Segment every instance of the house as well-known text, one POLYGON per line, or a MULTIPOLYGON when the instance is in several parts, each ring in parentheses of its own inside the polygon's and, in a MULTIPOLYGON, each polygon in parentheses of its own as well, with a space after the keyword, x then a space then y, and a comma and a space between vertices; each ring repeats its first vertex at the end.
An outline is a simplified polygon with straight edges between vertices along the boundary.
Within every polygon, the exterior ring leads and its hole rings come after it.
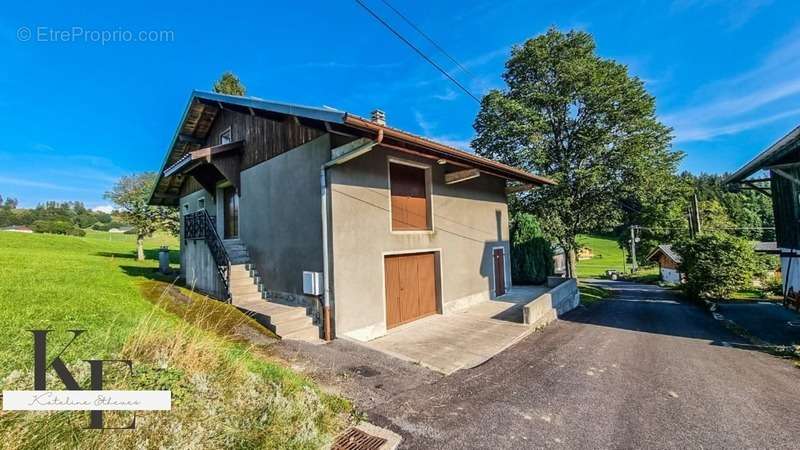
POLYGON ((504 294, 511 288, 507 194, 554 182, 548 179, 387 126, 383 112, 375 111, 371 120, 336 110, 194 91, 167 152, 149 203, 181 208, 181 272, 188 285, 261 316, 282 337, 319 339, 320 325, 325 339, 343 335, 363 342, 383 335, 390 329, 432 314, 446 314, 504 294))
POLYGON ((647 260, 658 263, 660 271, 661 280, 665 282, 677 284, 681 283, 684 275, 680 272, 679 267, 682 261, 680 255, 675 252, 669 244, 660 244, 648 255, 647 260))
POLYGON ((33 233, 32 229, 26 226, 6 226, 8 227, 0 228, 1 231, 13 232, 26 233, 33 233))
POLYGON ((761 251, 780 255, 782 281, 785 292, 792 288, 796 293, 800 288, 800 196, 800 127, 797 127, 758 155, 726 179, 725 183, 733 189, 753 189, 771 197, 775 222, 776 243, 775 247, 765 245, 761 251))

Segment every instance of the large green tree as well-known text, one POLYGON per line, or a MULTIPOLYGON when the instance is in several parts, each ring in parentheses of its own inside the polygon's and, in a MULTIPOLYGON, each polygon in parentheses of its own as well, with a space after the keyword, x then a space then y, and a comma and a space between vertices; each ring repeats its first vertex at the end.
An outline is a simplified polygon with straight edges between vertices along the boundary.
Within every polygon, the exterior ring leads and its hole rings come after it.
POLYGON ((161 229, 173 232, 178 228, 179 218, 177 208, 154 206, 148 205, 148 200, 153 187, 157 179, 157 175, 151 171, 120 178, 111 190, 105 194, 105 198, 117 205, 119 213, 128 224, 134 227, 137 237, 137 260, 144 261, 143 243, 144 239, 150 236, 156 231, 161 229))
POLYGON ((240 96, 244 96, 246 93, 246 89, 239 79, 234 73, 228 71, 223 73, 219 80, 214 84, 213 88, 214 92, 224 94, 240 96))
POLYGON ((672 131, 656 119, 654 98, 647 93, 641 80, 629 75, 625 66, 596 56, 594 40, 588 33, 573 31, 564 33, 551 29, 546 33, 513 48, 503 77, 508 87, 491 91, 483 98, 480 111, 474 125, 477 133, 472 145, 479 154, 534 172, 554 178, 559 184, 539 188, 523 193, 513 203, 536 215, 548 235, 560 244, 569 255, 568 274, 573 277, 577 234, 621 224, 623 203, 631 198, 642 199, 659 196, 669 187, 682 154, 670 150, 672 131))

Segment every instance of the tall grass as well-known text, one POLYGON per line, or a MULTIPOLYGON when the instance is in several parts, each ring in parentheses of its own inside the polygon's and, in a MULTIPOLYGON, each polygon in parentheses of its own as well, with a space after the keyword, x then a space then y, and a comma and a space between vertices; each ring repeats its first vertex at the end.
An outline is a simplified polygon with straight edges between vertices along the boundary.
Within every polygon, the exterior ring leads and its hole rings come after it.
MULTIPOLYGON (((183 322, 177 324, 156 314, 144 316, 124 343, 118 357, 133 360, 134 377, 121 370, 109 370, 104 389, 171 390, 173 403, 171 411, 136 413, 136 430, 87 431, 88 413, 68 412, 49 413, 7 412, 0 415, 0 429, 5 437, 0 447, 22 449, 59 448, 67 449, 190 448, 318 448, 326 443, 351 420, 349 403, 322 392, 310 382, 285 368, 256 357, 250 345, 204 331, 203 321, 218 316, 217 303, 210 300, 193 312, 195 323, 183 322)), ((17 371, 5 379, 4 389, 30 389, 30 374, 17 371)), ((106 412, 106 426, 127 426, 133 417, 131 412, 106 412)), ((86 364, 73 363, 68 365, 80 383, 87 384, 89 375, 86 364)), ((50 388, 59 389, 59 381, 50 375, 48 382, 50 388)))
MULTIPOLYGON (((11 337, 2 353, 15 356, 0 362, 0 374, 3 390, 32 390, 30 336, 24 330, 40 326, 55 329, 50 352, 62 348, 64 331, 70 328, 89 329, 85 342, 83 335, 63 358, 81 386, 88 386, 88 365, 80 359, 95 358, 132 359, 135 374, 131 377, 121 365, 107 367, 104 389, 147 390, 171 390, 173 402, 170 412, 136 412, 136 430, 88 430, 88 412, 0 412, 0 449, 103 449, 158 448, 171 449, 276 448, 319 448, 352 421, 352 408, 346 400, 322 392, 313 382, 268 357, 268 347, 275 337, 235 308, 163 282, 136 276, 153 269, 155 262, 137 263, 122 256, 125 243, 96 239, 46 236, 0 237, 0 256, 16 265, 0 267, 0 293, 10 294, 1 301, 6 313, 0 321, 5 335, 11 337)), ((118 427, 129 425, 133 412, 105 412, 105 426, 118 427)), ((47 384, 52 390, 65 388, 51 373, 47 384)))

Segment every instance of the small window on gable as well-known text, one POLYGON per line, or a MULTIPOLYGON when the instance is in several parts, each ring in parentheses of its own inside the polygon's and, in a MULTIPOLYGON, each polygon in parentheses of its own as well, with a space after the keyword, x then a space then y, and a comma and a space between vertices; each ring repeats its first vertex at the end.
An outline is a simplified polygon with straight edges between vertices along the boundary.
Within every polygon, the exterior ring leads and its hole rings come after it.
POLYGON ((205 209, 205 198, 202 198, 198 199, 198 210, 202 210, 205 209))
POLYGON ((220 145, 227 144, 232 142, 232 137, 231 128, 228 128, 220 134, 219 139, 219 141, 220 145))
POLYGON ((183 205, 183 210, 184 214, 189 214, 189 205, 188 203, 183 205))
POLYGON ((411 166, 397 163, 390 163, 389 167, 390 177, 392 231, 408 231, 431 230, 431 218, 430 197, 427 186, 426 175, 426 169, 411 166))

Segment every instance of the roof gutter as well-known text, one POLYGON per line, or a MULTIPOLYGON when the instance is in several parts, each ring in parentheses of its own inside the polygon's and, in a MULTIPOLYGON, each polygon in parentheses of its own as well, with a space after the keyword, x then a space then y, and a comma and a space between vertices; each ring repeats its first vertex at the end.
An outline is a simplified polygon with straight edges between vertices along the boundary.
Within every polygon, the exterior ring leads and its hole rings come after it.
POLYGON ((477 156, 473 154, 404 132, 380 125, 357 116, 345 114, 343 123, 357 128, 377 133, 382 133, 389 137, 423 147, 432 151, 439 156, 475 166, 493 175, 541 185, 554 185, 558 182, 548 178, 532 174, 522 170, 477 156))
POLYGON ((330 230, 329 225, 329 191, 327 175, 327 169, 345 163, 369 152, 383 140, 384 133, 380 130, 375 140, 363 139, 361 144, 351 149, 349 144, 330 150, 332 155, 340 154, 320 167, 320 179, 321 197, 323 260, 323 274, 324 288, 322 301, 323 325, 324 339, 329 342, 332 338, 331 327, 331 276, 329 241, 330 230))

